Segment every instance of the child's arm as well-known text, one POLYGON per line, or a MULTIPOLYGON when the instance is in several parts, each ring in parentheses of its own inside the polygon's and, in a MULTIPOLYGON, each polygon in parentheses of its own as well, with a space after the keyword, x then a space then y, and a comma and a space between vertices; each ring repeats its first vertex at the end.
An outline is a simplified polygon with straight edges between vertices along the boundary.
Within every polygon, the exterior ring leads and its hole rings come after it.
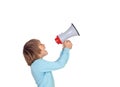
POLYGON ((67 62, 69 58, 69 51, 72 47, 72 45, 71 42, 67 42, 63 43, 63 49, 60 55, 60 56, 56 61, 52 62, 44 60, 43 59, 37 60, 36 64, 37 62, 37 64, 36 68, 40 70, 40 72, 45 72, 54 70, 59 69, 64 67, 67 62), (69 44, 70 46, 67 45, 69 44), (70 45, 70 44, 71 44, 71 45, 70 45))

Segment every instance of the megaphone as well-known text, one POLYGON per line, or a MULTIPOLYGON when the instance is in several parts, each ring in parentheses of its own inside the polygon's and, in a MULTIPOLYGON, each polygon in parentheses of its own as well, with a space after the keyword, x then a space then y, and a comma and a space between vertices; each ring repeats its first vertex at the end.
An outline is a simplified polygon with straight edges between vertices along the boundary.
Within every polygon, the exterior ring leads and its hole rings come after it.
POLYGON ((80 36, 79 32, 78 31, 74 25, 72 23, 71 25, 68 29, 68 30, 63 33, 60 34, 56 36, 55 40, 57 44, 62 44, 64 41, 73 36, 80 36))

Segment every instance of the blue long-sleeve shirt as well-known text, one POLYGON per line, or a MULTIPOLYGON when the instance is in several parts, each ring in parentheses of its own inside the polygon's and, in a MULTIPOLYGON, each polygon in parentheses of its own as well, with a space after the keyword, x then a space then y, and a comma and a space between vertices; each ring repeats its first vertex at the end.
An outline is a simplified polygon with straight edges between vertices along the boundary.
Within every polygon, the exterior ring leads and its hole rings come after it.
POLYGON ((69 49, 68 48, 64 48, 61 53, 58 59, 57 60, 53 62, 47 61, 41 58, 34 61, 31 66, 31 71, 36 83, 38 87, 56 87, 54 85, 54 81, 52 73, 53 70, 56 70, 61 68, 64 67, 68 60, 69 56, 69 49))

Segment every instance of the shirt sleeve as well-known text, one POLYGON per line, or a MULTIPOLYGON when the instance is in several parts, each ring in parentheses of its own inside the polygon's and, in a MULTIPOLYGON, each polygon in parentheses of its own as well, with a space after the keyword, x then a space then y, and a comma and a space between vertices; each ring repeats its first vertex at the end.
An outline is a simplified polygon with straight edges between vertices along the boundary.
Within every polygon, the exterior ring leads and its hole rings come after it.
POLYGON ((69 58, 69 50, 71 49, 67 48, 64 48, 61 53, 59 57, 56 61, 52 62, 44 60, 43 59, 39 62, 37 63, 39 63, 37 67, 39 68, 41 72, 45 72, 59 69, 64 67, 67 62, 69 58))

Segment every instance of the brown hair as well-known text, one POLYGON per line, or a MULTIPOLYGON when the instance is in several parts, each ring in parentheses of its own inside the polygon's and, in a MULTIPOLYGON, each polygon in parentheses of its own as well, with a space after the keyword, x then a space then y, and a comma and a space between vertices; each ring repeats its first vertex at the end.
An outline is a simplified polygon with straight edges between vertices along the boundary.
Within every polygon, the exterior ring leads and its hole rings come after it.
POLYGON ((33 39, 29 40, 29 41, 25 43, 23 50, 23 54, 26 61, 29 66, 37 59, 38 59, 39 56, 37 55, 40 54, 40 50, 38 46, 39 46, 40 42, 40 41, 36 39, 33 39))

